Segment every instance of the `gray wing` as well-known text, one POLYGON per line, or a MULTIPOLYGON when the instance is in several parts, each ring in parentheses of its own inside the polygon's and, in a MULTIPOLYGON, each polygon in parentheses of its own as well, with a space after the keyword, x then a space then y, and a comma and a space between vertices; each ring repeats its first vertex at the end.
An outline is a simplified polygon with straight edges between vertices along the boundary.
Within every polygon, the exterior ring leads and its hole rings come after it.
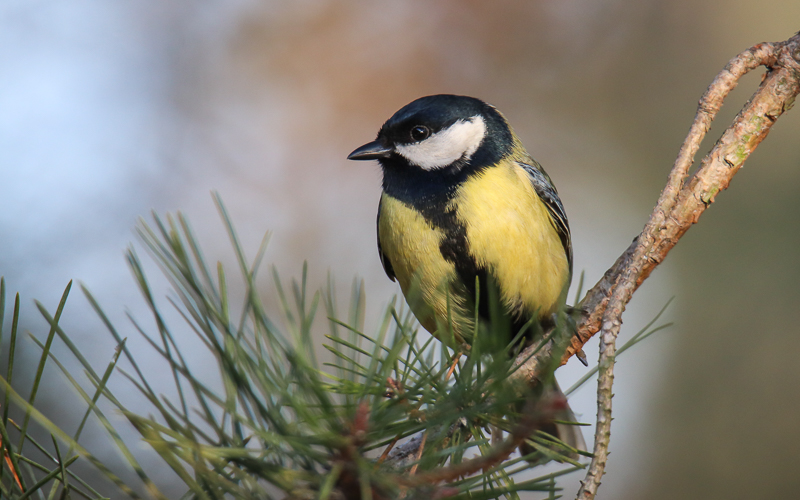
POLYGON ((396 277, 391 263, 388 258, 383 251, 381 245, 379 227, 380 220, 381 214, 381 207, 383 195, 379 202, 377 217, 376 221, 377 243, 379 256, 384 269, 386 273, 390 280, 395 281, 396 277))
POLYGON ((531 159, 531 164, 524 163, 518 161, 517 163, 527 174, 537 194, 545 204, 551 217, 551 221, 558 234, 568 258, 570 276, 572 274, 573 256, 571 241, 571 236, 567 216, 556 189, 549 177, 541 166, 535 160, 531 159))

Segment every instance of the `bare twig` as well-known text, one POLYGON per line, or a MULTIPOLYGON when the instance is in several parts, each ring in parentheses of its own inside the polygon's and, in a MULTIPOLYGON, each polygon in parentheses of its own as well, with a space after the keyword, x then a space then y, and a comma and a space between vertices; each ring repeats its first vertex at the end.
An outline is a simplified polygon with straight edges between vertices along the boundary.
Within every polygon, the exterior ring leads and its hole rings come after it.
POLYGON ((717 192, 726 188, 730 180, 757 145, 763 140, 777 117, 790 107, 796 94, 798 63, 792 55, 800 43, 800 36, 796 36, 787 41, 775 44, 765 43, 754 46, 732 59, 711 84, 699 102, 698 111, 673 167, 667 183, 645 228, 598 283, 587 294, 580 304, 586 317, 579 325, 577 337, 562 358, 562 364, 599 330, 602 318, 613 290, 632 263, 639 261, 640 269, 635 269, 636 278, 634 290, 646 279, 688 228, 712 202, 717 192), (764 64, 769 70, 761 86, 703 162, 693 179, 711 176, 716 179, 715 185, 704 191, 693 184, 685 182, 697 151, 724 99, 735 88, 742 75, 764 64), (739 156, 721 164, 710 162, 722 151, 736 151, 739 156), (684 201, 692 198, 697 202, 688 211, 684 201), (780 91, 774 87, 780 81, 780 91))
MULTIPOLYGON (((627 295, 626 303, 637 288, 663 260, 678 240, 711 204, 719 192, 727 188, 732 178, 750 154, 765 137, 778 117, 793 106, 800 82, 800 33, 784 42, 759 44, 743 52, 730 61, 715 79, 700 100, 696 116, 672 169, 665 187, 645 227, 594 287, 590 289, 579 304, 582 314, 576 333, 563 353, 560 364, 564 364, 598 332, 613 294, 627 274, 629 283, 625 288, 633 287, 627 295), (724 100, 743 75, 761 65, 769 68, 760 86, 693 175, 689 177, 688 173, 700 144, 724 100)), ((529 358, 520 369, 521 375, 530 380, 537 378, 550 363, 557 339, 552 339, 543 346, 535 344, 522 353, 518 359, 529 358)))
POLYGON ((621 325, 621 315, 634 292, 708 206, 719 192, 727 188, 731 179, 758 144, 763 140, 778 117, 791 107, 800 90, 800 33, 785 42, 758 44, 731 60, 710 86, 700 101, 697 115, 670 174, 668 182, 644 230, 597 285, 588 293, 582 304, 587 315, 579 327, 579 334, 562 358, 562 364, 583 345, 597 330, 601 330, 598 387, 598 412, 595 436, 594 456, 578 494, 578 499, 587 500, 594 498, 605 468, 610 437, 611 409, 615 341, 621 325), (700 144, 723 101, 742 76, 761 65, 767 66, 768 70, 760 86, 701 164, 696 173, 687 181, 688 172, 700 144))

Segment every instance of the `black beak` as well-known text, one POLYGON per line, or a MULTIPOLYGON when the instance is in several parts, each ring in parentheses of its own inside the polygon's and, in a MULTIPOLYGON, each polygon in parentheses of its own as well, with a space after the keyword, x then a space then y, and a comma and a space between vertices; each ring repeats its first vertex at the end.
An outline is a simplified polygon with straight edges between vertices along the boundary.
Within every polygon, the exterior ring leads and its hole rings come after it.
POLYGON ((348 155, 347 159, 352 160, 369 160, 387 158, 394 152, 393 148, 384 146, 380 141, 376 140, 358 148, 348 155))

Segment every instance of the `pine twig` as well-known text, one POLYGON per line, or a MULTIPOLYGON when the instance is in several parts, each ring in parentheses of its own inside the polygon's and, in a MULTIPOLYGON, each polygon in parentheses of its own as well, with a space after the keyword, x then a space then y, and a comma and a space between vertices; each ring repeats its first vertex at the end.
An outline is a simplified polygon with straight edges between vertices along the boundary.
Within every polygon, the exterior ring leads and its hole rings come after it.
MULTIPOLYGON (((487 470, 503 461, 520 446, 523 442, 567 407, 567 400, 562 396, 553 396, 546 398, 530 398, 526 403, 520 421, 510 430, 508 438, 495 445, 488 454, 480 456, 452 465, 414 475, 398 476, 396 481, 407 486, 434 485, 439 483, 453 481, 460 477, 469 476, 483 470, 487 470)), ((422 443, 415 448, 422 450, 425 440, 423 436, 422 443)))

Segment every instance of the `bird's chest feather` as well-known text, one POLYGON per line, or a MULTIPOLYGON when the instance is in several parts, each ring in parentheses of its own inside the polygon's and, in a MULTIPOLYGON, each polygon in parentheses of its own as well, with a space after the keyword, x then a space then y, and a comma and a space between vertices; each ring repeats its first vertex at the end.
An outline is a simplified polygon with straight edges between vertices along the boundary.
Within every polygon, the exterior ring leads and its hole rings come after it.
POLYGON ((448 263, 441 254, 440 245, 446 240, 448 231, 430 220, 417 209, 387 194, 382 194, 380 216, 378 222, 378 234, 383 253, 389 258, 397 278, 402 281, 424 267, 428 273, 447 274, 451 271, 452 263, 448 263))
MULTIPOLYGON (((442 255, 441 246, 448 238, 446 230, 433 224, 420 211, 389 195, 383 193, 378 224, 378 236, 382 252, 391 265, 393 271, 410 306, 419 320, 425 328, 432 332, 437 329, 436 320, 446 317, 448 309, 446 288, 457 278, 455 264, 442 255)), ((450 304, 451 312, 460 315, 462 307, 458 297, 453 297, 457 301, 450 304)))
POLYGON ((451 202, 457 218, 465 227, 468 252, 479 268, 488 269, 497 281, 505 304, 518 312, 543 316, 554 312, 569 276, 569 266, 564 247, 553 225, 547 208, 537 195, 524 171, 519 168, 503 165, 482 172, 469 178, 459 189, 451 202))
MULTIPOLYGON (((471 289, 476 273, 488 271, 497 280, 502 298, 508 309, 526 316, 537 314, 541 316, 554 312, 568 277, 568 263, 563 246, 552 224, 546 207, 537 196, 523 170, 504 165, 485 170, 468 178, 449 197, 408 204, 384 193, 378 227, 379 238, 384 253, 389 260, 406 296, 413 285, 418 287, 417 295, 439 315, 447 308, 441 304, 443 283, 461 282, 465 287, 449 290, 451 294, 471 289)), ((457 297, 462 306, 472 297, 457 297)))

